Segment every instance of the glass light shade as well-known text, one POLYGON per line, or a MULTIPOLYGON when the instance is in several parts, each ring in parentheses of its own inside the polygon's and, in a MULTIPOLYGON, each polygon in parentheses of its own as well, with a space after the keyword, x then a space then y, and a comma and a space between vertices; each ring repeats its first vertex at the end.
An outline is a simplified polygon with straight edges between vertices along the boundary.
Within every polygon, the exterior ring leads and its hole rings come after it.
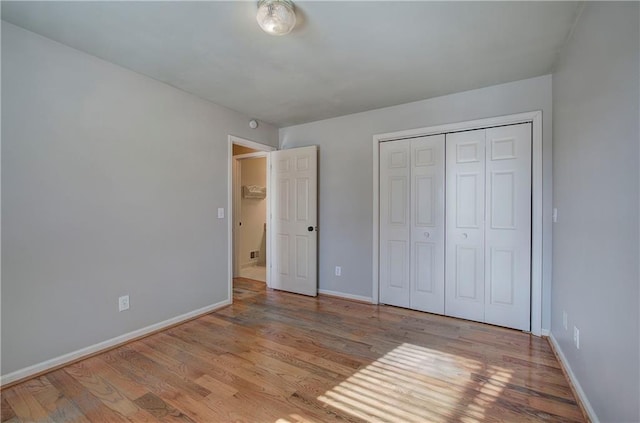
POLYGON ((266 33, 273 35, 284 35, 290 32, 296 24, 296 17, 293 3, 289 0, 260 0, 258 3, 258 10, 256 18, 259 25, 266 33))

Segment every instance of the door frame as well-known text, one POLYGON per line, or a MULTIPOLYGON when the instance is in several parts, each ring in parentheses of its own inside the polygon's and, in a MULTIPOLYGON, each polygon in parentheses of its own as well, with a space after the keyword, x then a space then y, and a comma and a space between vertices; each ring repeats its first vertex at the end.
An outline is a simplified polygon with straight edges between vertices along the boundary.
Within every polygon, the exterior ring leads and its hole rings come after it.
POLYGON ((543 253, 542 249, 543 231, 543 185, 542 162, 542 110, 522 113, 427 127, 373 135, 373 217, 372 286, 372 303, 379 304, 379 165, 379 146, 381 142, 420 137, 425 136, 523 123, 532 123, 532 225, 531 266, 531 333, 537 336, 542 336, 542 279, 543 253))
MULTIPOLYGON (((234 207, 235 203, 234 192, 234 180, 236 177, 236 160, 233 155, 233 145, 235 144, 258 150, 258 154, 254 153, 239 155, 245 158, 252 157, 266 156, 267 162, 267 193, 270 193, 270 156, 268 153, 278 149, 269 145, 259 143, 232 135, 228 135, 228 157, 227 200, 228 208, 227 223, 228 231, 227 229, 228 279, 228 294, 229 302, 233 304, 233 292, 234 258, 235 252, 234 233, 234 207)), ((267 201, 267 214, 266 265, 268 270, 270 267, 270 238, 271 234, 270 225, 270 210, 269 201, 267 201)), ((267 286, 270 287, 270 272, 266 271, 267 286)))

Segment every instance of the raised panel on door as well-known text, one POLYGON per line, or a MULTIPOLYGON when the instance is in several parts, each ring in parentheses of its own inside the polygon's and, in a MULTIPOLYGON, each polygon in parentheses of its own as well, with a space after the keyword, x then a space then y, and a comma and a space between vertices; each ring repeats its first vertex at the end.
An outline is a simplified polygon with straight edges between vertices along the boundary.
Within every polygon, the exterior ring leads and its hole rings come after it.
POLYGON ((530 330, 531 249, 531 123, 521 124, 487 129, 486 138, 486 216, 485 243, 486 247, 485 268, 485 322, 523 330, 530 330))
POLYGON ((445 314, 452 316, 478 321, 484 321, 485 285, 484 237, 485 193, 485 130, 446 134, 446 210, 445 305, 445 314))
POLYGON ((290 238, 289 234, 283 233, 278 233, 276 236, 276 248, 278 248, 277 254, 273 255, 278 258, 276 261, 276 270, 277 276, 276 280, 288 277, 290 273, 290 256, 289 252, 290 248, 290 238))
POLYGON ((271 258, 271 284, 273 288, 313 296, 317 294, 317 146, 305 147, 271 152, 271 190, 268 194, 271 206, 272 253, 271 258))
POLYGON ((468 245, 463 245, 457 244, 454 255, 452 258, 455 262, 455 278, 454 286, 455 288, 454 297, 458 299, 467 300, 478 302, 482 297, 483 293, 479 278, 479 269, 483 260, 483 250, 480 246, 468 245))
POLYGON ((440 314, 444 314, 444 166, 445 152, 444 147, 445 135, 438 135, 416 138, 411 141, 411 191, 410 206, 411 230, 410 235, 411 245, 410 268, 410 308, 440 314))
POLYGON ((407 140, 385 142, 380 144, 380 198, 380 209, 379 278, 380 282, 379 291, 381 303, 404 307, 410 307, 410 284, 409 279, 410 243, 410 184, 411 142, 407 140))

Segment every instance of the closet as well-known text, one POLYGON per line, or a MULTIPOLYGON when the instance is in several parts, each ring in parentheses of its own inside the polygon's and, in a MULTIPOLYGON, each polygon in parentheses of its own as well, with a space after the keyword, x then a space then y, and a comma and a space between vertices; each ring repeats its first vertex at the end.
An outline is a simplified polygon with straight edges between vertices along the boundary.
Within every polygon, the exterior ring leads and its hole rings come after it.
POLYGON ((380 280, 380 302, 387 304, 525 330, 530 330, 531 250, 531 123, 519 124, 384 142, 380 144, 380 228, 379 270, 380 280))

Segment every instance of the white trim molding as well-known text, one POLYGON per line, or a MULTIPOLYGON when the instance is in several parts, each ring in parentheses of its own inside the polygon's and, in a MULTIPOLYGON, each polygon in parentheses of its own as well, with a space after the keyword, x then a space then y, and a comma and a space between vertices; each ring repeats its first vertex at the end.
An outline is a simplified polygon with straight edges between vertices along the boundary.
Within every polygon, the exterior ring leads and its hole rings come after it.
POLYGON ((592 423, 600 423, 600 421, 596 414, 578 380, 572 370, 563 352, 554 336, 551 332, 548 338, 552 346, 572 385, 577 396, 589 418, 592 423))
POLYGON ((372 272, 373 277, 372 300, 374 304, 379 304, 379 146, 381 142, 425 136, 523 123, 532 122, 532 227, 531 296, 531 333, 537 336, 542 336, 542 266, 543 210, 542 205, 543 201, 542 148, 542 110, 523 113, 427 127, 388 133, 373 135, 373 248, 372 255, 373 259, 372 272))
POLYGON ((82 359, 87 357, 113 348, 131 341, 161 330, 201 316, 217 310, 231 304, 230 300, 224 300, 163 321, 110 339, 45 361, 13 372, 5 375, 0 376, 0 386, 12 383, 82 359))
POLYGON ((341 298, 348 300, 353 300, 368 303, 372 303, 372 298, 358 295, 344 293, 342 292, 327 290, 322 289, 318 289, 318 294, 334 297, 341 298))

